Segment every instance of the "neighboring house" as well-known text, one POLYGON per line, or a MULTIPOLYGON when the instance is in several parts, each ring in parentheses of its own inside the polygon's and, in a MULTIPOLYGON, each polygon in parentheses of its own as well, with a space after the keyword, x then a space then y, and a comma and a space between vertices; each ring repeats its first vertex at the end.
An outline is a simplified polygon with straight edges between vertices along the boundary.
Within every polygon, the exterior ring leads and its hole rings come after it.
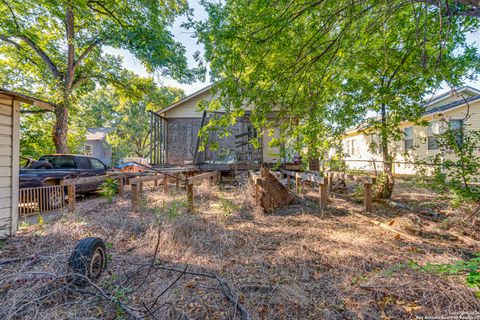
POLYGON ((280 149, 276 147, 267 146, 274 136, 278 137, 279 131, 275 131, 272 136, 264 134, 259 138, 249 119, 249 111, 247 110, 244 117, 237 119, 236 123, 230 128, 231 136, 221 138, 214 132, 210 132, 210 141, 218 143, 219 149, 206 147, 203 152, 198 151, 199 144, 198 133, 201 127, 207 123, 216 114, 221 114, 222 110, 212 113, 208 113, 198 110, 198 104, 202 101, 210 101, 214 98, 211 90, 212 84, 176 102, 152 115, 151 123, 153 135, 151 144, 154 148, 151 153, 151 164, 165 163, 170 164, 196 164, 205 163, 210 164, 255 163, 276 163, 279 159, 280 149), (249 139, 255 137, 259 139, 261 147, 257 150, 249 143, 249 139))
POLYGON ((111 164, 112 154, 112 148, 106 140, 106 135, 113 129, 109 128, 87 128, 86 141, 82 151, 84 155, 92 156, 101 160, 104 164, 109 165, 111 164))
MULTIPOLYGON (((400 128, 404 134, 403 140, 390 143, 390 148, 397 151, 394 160, 394 172, 398 174, 413 174, 417 171, 412 163, 419 159, 424 159, 440 152, 435 140, 434 134, 442 133, 442 119, 447 120, 452 128, 465 128, 469 130, 480 130, 480 90, 467 86, 459 89, 454 92, 447 92, 433 97, 427 105, 425 114, 420 119, 428 122, 429 126, 419 126, 409 122, 401 123, 400 128), (464 122, 467 111, 471 116, 464 122)), ((376 135, 368 135, 368 127, 349 129, 342 140, 347 168, 372 171, 382 169, 382 158, 380 150, 370 150, 373 141, 377 146, 380 138, 376 135)))
POLYGON ((17 230, 18 222, 19 178, 19 169, 20 111, 20 106, 23 102, 52 112, 55 106, 44 101, 15 92, 5 89, 0 88, 0 239, 15 235, 17 230))

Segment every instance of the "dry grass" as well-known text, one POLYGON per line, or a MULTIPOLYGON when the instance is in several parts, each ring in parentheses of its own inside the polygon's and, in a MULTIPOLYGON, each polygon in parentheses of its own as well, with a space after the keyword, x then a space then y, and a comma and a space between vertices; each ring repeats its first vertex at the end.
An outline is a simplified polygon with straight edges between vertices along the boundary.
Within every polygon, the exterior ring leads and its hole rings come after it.
MULTIPOLYGON (((480 304, 473 289, 467 287, 461 278, 440 276, 426 272, 415 271, 408 267, 409 261, 444 263, 466 258, 477 249, 467 248, 456 239, 430 238, 428 244, 413 243, 397 237, 393 233, 368 223, 350 214, 361 210, 361 205, 338 195, 328 211, 320 213, 313 192, 308 192, 301 200, 270 215, 261 215, 253 209, 249 190, 205 184, 195 189, 197 213, 187 213, 185 191, 172 188, 167 195, 159 191, 148 191, 139 212, 131 212, 128 199, 117 200, 113 205, 103 205, 98 208, 70 213, 46 225, 29 227, 20 231, 19 236, 5 241, 0 250, 0 258, 39 256, 47 258, 0 266, 0 319, 75 319, 129 317, 118 303, 99 298, 91 288, 84 289, 92 294, 67 289, 64 279, 57 277, 68 273, 65 262, 76 241, 87 236, 99 236, 109 243, 111 258, 107 272, 98 283, 103 290, 130 307, 143 310, 144 303, 152 309, 160 308, 145 318, 170 319, 239 319, 234 306, 226 300, 213 279, 187 273, 176 281, 180 273, 159 269, 165 265, 183 270, 188 264, 188 271, 217 274, 227 282, 254 319, 409 319, 416 316, 439 316, 454 312, 480 312, 480 304), (46 271, 55 275, 54 280, 26 279, 26 273, 46 271), (158 234, 160 238, 157 264, 146 278, 148 266, 153 256, 158 234), (165 292, 154 305, 156 296, 173 283, 173 287, 165 292)), ((375 203, 376 220, 404 214, 375 203)), ((427 220, 430 232, 442 232, 427 220)))

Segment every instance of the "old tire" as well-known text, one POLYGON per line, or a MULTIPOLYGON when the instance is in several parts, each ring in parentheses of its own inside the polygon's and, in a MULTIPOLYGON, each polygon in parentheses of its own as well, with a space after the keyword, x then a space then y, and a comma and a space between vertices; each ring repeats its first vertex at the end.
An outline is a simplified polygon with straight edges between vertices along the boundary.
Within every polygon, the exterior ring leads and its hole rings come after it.
MULTIPOLYGON (((107 258, 106 253, 106 247, 104 242, 101 238, 93 237, 89 237, 78 241, 69 259, 68 266, 73 272, 84 276, 93 281, 98 280, 106 267, 106 262, 107 258)), ((77 284, 85 284, 88 282, 82 277, 78 277, 73 281, 77 284)))

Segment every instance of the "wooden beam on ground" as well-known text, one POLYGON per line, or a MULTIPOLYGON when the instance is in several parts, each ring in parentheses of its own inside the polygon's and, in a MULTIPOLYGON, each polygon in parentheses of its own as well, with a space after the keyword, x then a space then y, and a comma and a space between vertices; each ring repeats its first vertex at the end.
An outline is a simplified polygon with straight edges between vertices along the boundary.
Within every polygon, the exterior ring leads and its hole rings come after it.
POLYGON ((332 175, 332 179, 338 178, 338 179, 355 181, 361 183, 367 183, 374 184, 375 182, 375 177, 369 176, 362 176, 350 174, 341 173, 337 172, 329 172, 327 173, 332 175))
POLYGON ((367 217, 361 214, 355 213, 353 213, 353 215, 365 221, 390 231, 399 235, 405 238, 415 242, 421 242, 419 243, 425 242, 424 240, 395 229, 388 225, 367 217))
POLYGON ((61 185, 63 185, 67 186, 71 184, 79 185, 84 184, 88 184, 98 182, 103 182, 108 177, 105 175, 101 176, 98 176, 81 178, 67 179, 61 181, 61 185))
POLYGON ((152 176, 156 173, 154 172, 120 172, 114 171, 116 172, 107 172, 106 174, 107 176, 112 178, 123 177, 129 177, 148 176, 152 176))
POLYGON ((312 173, 306 173, 291 171, 285 170, 281 170, 281 173, 287 176, 287 182, 289 179, 289 177, 293 177, 296 179, 298 178, 303 181, 310 181, 319 184, 324 184, 325 182, 325 178, 324 178, 312 173))
POLYGON ((163 174, 160 174, 156 175, 146 176, 130 178, 128 180, 128 184, 133 185, 135 184, 139 184, 145 182, 153 181, 164 178, 164 176, 163 174))
POLYGON ((215 177, 219 175, 219 171, 215 171, 211 172, 207 172, 202 174, 196 175, 192 177, 186 179, 186 184, 189 185, 202 180, 212 178, 210 177, 215 177))

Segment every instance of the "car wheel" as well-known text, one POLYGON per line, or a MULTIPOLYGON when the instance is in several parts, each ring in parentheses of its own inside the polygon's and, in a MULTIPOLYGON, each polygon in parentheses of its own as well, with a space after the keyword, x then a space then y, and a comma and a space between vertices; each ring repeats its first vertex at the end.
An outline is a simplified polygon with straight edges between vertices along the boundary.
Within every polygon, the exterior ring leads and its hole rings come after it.
MULTIPOLYGON (((106 247, 104 242, 101 238, 93 237, 88 237, 77 242, 76 246, 69 259, 68 266, 73 272, 84 276, 93 281, 98 280, 106 267, 106 263, 107 259, 106 254, 106 247)), ((77 284, 86 284, 87 282, 83 277, 79 277, 73 280, 77 284)))

